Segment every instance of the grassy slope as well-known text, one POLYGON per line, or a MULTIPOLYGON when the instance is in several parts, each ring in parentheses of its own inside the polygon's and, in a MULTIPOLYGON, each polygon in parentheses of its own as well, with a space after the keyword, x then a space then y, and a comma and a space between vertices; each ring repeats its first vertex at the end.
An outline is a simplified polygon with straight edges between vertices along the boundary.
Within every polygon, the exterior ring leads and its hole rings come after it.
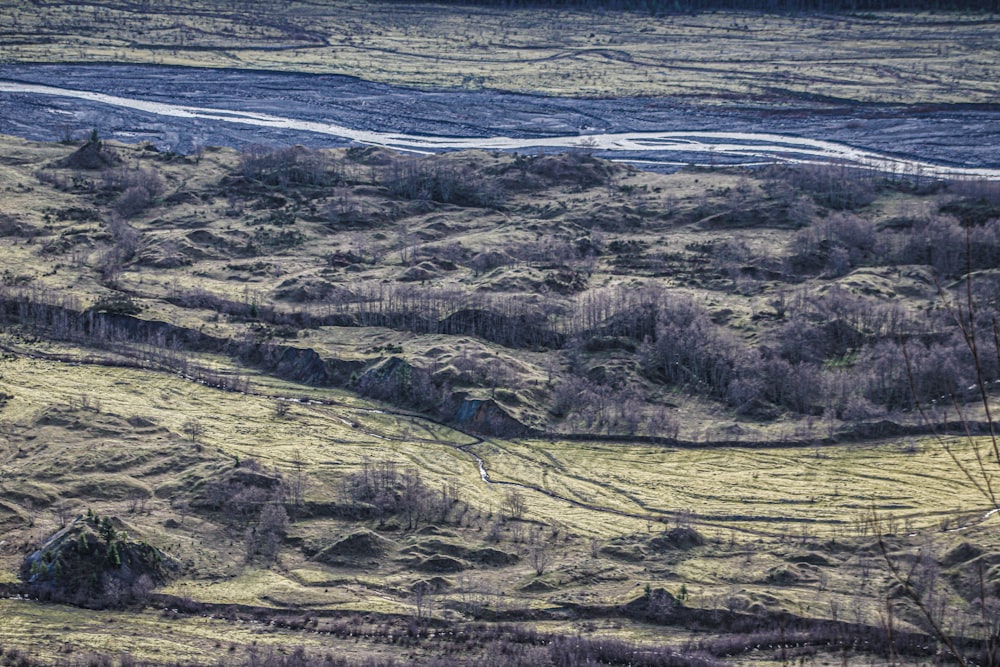
MULTIPOLYGON (((891 542, 905 551, 908 544, 931 544, 939 558, 962 539, 996 549, 982 524, 983 505, 931 442, 904 453, 896 443, 803 450, 662 450, 629 446, 493 441, 476 447, 495 479, 524 481, 590 506, 590 510, 525 489, 529 523, 509 522, 496 542, 486 539, 504 492, 480 482, 472 460, 446 444, 368 438, 327 415, 297 405, 279 420, 266 400, 205 388, 159 373, 22 359, 4 361, 2 389, 17 396, 4 411, 3 474, 4 529, 3 578, 10 581, 24 551, 56 528, 58 503, 124 517, 130 533, 161 547, 184 563, 182 577, 161 590, 205 602, 313 610, 314 614, 355 610, 407 615, 413 612, 409 586, 429 575, 413 570, 407 553, 433 553, 441 543, 494 548, 523 556, 520 564, 444 576, 453 588, 437 598, 438 616, 460 620, 448 602, 473 599, 488 607, 550 609, 563 604, 626 602, 647 583, 677 591, 684 583, 693 606, 788 610, 808 616, 828 617, 832 609, 853 609, 857 620, 876 623, 881 575, 864 518, 874 508, 891 528, 911 536, 891 542), (291 544, 283 549, 278 565, 244 564, 240 533, 214 515, 184 509, 197 482, 232 466, 232 456, 253 457, 291 472, 290 452, 301 453, 309 479, 308 502, 335 499, 338 480, 366 457, 391 459, 418 469, 430 485, 454 480, 474 508, 460 523, 443 528, 439 538, 413 531, 383 531, 400 549, 378 568, 332 567, 309 561, 291 544), (710 542, 689 552, 655 552, 645 545, 664 525, 617 515, 619 511, 659 517, 668 524, 692 521, 710 542), (535 529, 548 546, 552 564, 537 578, 529 561, 535 529), (197 444, 178 433, 180 418, 205 417, 208 430, 197 444), (79 408, 84 392, 101 396, 100 408, 79 408), (956 538, 941 530, 954 527, 958 516, 970 525, 956 538), (819 566, 796 563, 817 553, 819 566), (133 512, 135 493, 148 500, 133 512), (639 562, 627 553, 645 553, 639 562)), ((143 639, 112 647, 78 629, 68 635, 36 629, 24 636, 10 625, 3 641, 11 646, 53 646, 52 641, 95 650, 134 650, 151 658, 162 648, 156 632, 135 630, 143 639)), ((296 520, 289 533, 298 542, 325 544, 358 528, 357 522, 318 517, 296 520)), ((171 630, 171 641, 197 645, 199 633, 187 619, 171 630)), ((221 628, 211 632, 224 643, 247 644, 240 631, 221 628)), ((39 611, 10 603, 9 618, 24 623, 39 611)), ((362 421, 368 413, 344 409, 339 413, 362 421)), ((411 433, 425 426, 418 420, 404 420, 411 433)), ((278 635, 267 641, 310 643, 278 635)))
MULTIPOLYGON (((567 604, 617 604, 635 598, 646 585, 688 590, 692 607, 741 609, 760 614, 781 609, 820 619, 849 610, 854 621, 877 623, 883 579, 864 517, 872 508, 883 515, 902 554, 924 543, 940 557, 962 539, 995 553, 982 502, 931 440, 795 449, 680 450, 636 445, 476 439, 407 413, 371 411, 377 405, 344 391, 303 386, 261 374, 226 357, 191 352, 192 362, 247 380, 251 395, 218 391, 167 373, 86 363, 87 357, 138 362, 142 352, 93 350, 18 335, 12 329, 3 342, 16 352, 0 363, 0 391, 13 396, 0 411, 0 517, 4 530, 0 578, 10 582, 23 555, 58 526, 59 504, 122 516, 136 535, 163 548, 184 563, 182 575, 162 590, 206 602, 339 612, 414 613, 411 585, 432 575, 417 567, 430 554, 492 548, 521 557, 518 563, 442 575, 449 588, 434 601, 437 618, 469 619, 468 602, 483 608, 556 610, 567 604), (308 476, 307 504, 337 503, 344 474, 358 470, 366 457, 417 469, 431 489, 453 480, 469 508, 434 535, 320 512, 294 520, 276 565, 243 561, 242 529, 218 513, 189 508, 199 485, 232 469, 236 459, 254 458, 291 475, 298 460, 308 476), (329 567, 304 555, 363 527, 380 530, 394 545, 377 563, 329 567), (495 526, 508 487, 484 485, 466 446, 482 457, 494 481, 514 481, 549 492, 524 489, 528 509, 524 519, 495 526), (649 542, 665 528, 693 521, 709 542, 689 551, 656 551, 649 542), (329 404, 294 403, 283 417, 275 413, 276 398, 306 396, 329 404), (538 577, 531 561, 533 543, 545 543, 550 561, 538 577), (192 417, 206 429, 194 443, 183 428, 192 417), (29 354, 58 355, 77 364, 30 358, 29 354), (957 518, 969 526, 950 534, 957 518)), ((250 258, 233 256, 231 248, 254 229, 275 229, 261 203, 277 192, 250 188, 223 200, 219 183, 238 163, 232 151, 211 151, 202 159, 163 159, 135 148, 116 148, 127 162, 160 172, 167 188, 153 207, 129 220, 148 252, 178 252, 192 262, 168 269, 131 262, 109 283, 98 269, 111 242, 102 222, 59 220, 58 210, 91 206, 107 221, 113 202, 88 189, 61 191, 34 178, 33 171, 75 149, 5 139, 3 213, 23 228, 3 247, 8 282, 25 282, 53 298, 71 296, 85 306, 118 288, 138 293, 144 316, 235 338, 252 335, 253 324, 208 310, 171 305, 164 298, 194 287, 222 297, 323 312, 324 301, 291 304, 274 296, 288 278, 352 287, 400 277, 400 251, 438 257, 453 243, 472 251, 540 242, 544 246, 596 232, 580 225, 626 201, 633 210, 647 211, 638 230, 608 224, 599 232, 605 243, 649 240, 686 257, 666 276, 616 266, 613 252, 591 266, 588 290, 642 278, 693 294, 748 341, 767 337, 769 323, 753 318, 782 287, 763 279, 739 286, 727 273, 706 274, 693 247, 732 237, 775 253, 793 232, 783 228, 720 230, 689 213, 731 204, 732 191, 756 193, 760 185, 742 175, 697 173, 663 176, 619 171, 612 182, 582 188, 557 182, 513 194, 501 214, 447 205, 414 206, 361 179, 346 190, 313 192, 282 207, 306 239, 298 248, 265 250, 250 258), (345 196, 366 202, 354 225, 329 224, 307 212, 345 196), (323 255, 337 250, 378 258, 350 269, 330 267, 323 255)), ((552 363, 552 352, 513 350, 467 337, 330 327, 303 331, 287 342, 344 358, 378 359, 376 348, 399 345, 407 360, 500 359, 515 373, 505 381, 519 392, 565 373, 564 362, 552 363)), ((150 630, 148 644, 113 645, 105 632, 68 636, 39 626, 25 636, 9 623, 34 623, 39 608, 7 603, 6 642, 54 654, 60 641, 107 651, 126 649, 150 656, 200 651, 219 654, 258 638, 230 625, 214 628, 222 644, 207 648, 193 618, 167 626, 184 648, 168 647, 150 630)), ((482 276, 463 264, 434 278, 464 291, 482 286, 517 299, 535 290, 546 274, 545 263, 526 261, 482 276)), ((875 267, 804 287, 819 290, 833 283, 903 298, 915 309, 933 301, 932 288, 875 267)), ((685 438, 717 437, 735 416, 717 404, 673 392, 652 399, 679 406, 685 438)), ((880 220, 937 206, 931 198, 886 192, 863 214, 880 220)), ((738 420, 744 439, 782 438, 813 427, 786 416, 767 425, 738 420)), ((676 629, 626 626, 618 636, 664 641, 676 639, 676 629)), ((439 158, 449 163, 496 167, 512 157, 465 154, 439 158)), ((952 565, 950 596, 971 595, 962 561, 952 565)), ((617 364, 614 352, 587 355, 593 365, 617 364)), ((336 155, 349 173, 371 173, 340 152, 336 155)), ((538 405, 527 405, 523 414, 548 419, 538 405)), ((275 642, 311 643, 277 633, 275 642)), ((90 627, 90 615, 64 625, 90 627)), ((378 642, 360 650, 383 652, 378 642)))
POLYGON ((627 12, 593 13, 547 9, 520 9, 515 13, 490 8, 368 2, 273 2, 258 13, 234 13, 212 1, 184 0, 161 6, 142 6, 121 2, 12 2, 0 18, 0 62, 130 62, 344 74, 381 82, 432 87, 483 88, 562 95, 611 96, 666 95, 706 102, 735 100, 783 103, 800 96, 880 103, 944 103, 993 102, 998 91, 997 23, 983 16, 942 14, 790 16, 721 13, 659 17, 627 12))
MULTIPOLYGON (((654 286, 694 298, 738 336, 757 342, 780 324, 758 314, 770 312, 772 299, 789 292, 788 284, 765 277, 746 279, 744 266, 778 267, 794 232, 787 221, 745 229, 717 217, 775 205, 765 183, 734 173, 682 173, 666 176, 613 168, 608 176, 577 182, 578 157, 547 158, 569 177, 529 177, 525 188, 514 156, 473 152, 437 157, 440 166, 513 179, 502 211, 402 199, 387 192, 380 175, 400 158, 377 151, 358 158, 342 151, 328 154, 347 180, 343 187, 301 187, 293 194, 257 184, 224 185, 238 172, 239 156, 231 150, 212 150, 202 160, 174 159, 123 145, 116 149, 128 168, 142 168, 160 175, 165 189, 157 204, 127 221, 138 239, 135 256, 110 277, 105 268, 115 243, 99 219, 112 214, 116 194, 103 191, 99 173, 84 173, 83 186, 59 189, 36 179, 32 171, 68 180, 73 170, 50 168, 56 157, 69 155, 75 148, 8 140, 7 151, 19 155, 5 169, 4 212, 33 236, 29 243, 14 237, 5 251, 6 283, 51 291, 51 297, 73 298, 81 309, 118 290, 132 294, 144 309, 142 318, 167 322, 222 338, 253 339, 262 335, 257 323, 196 306, 198 294, 242 304, 273 305, 278 312, 302 312, 319 316, 356 309, 343 296, 374 294, 388 287, 456 291, 439 317, 447 316, 466 297, 489 297, 499 304, 535 303, 544 298, 554 308, 572 309, 587 298, 617 287, 654 286), (751 257, 706 270, 718 244, 745 250, 751 257), (502 250, 510 255, 505 266, 477 271, 475 259, 502 250), (573 248, 588 242, 606 249, 597 259, 580 258, 573 248), (267 243, 268 235, 298 234, 289 247, 267 243), (73 208, 88 210, 99 220, 74 221, 73 208), (560 287, 560 274, 573 277, 573 287, 560 287), (425 270, 420 281, 409 276, 413 270, 425 270)), ((473 397, 489 398, 497 385, 515 392, 504 407, 526 424, 546 430, 571 431, 585 428, 575 420, 556 421, 546 410, 554 388, 576 362, 566 354, 509 348, 466 336, 423 335, 383 328, 325 327, 305 330, 276 342, 315 349, 323 356, 373 362, 396 348, 406 360, 433 371, 473 397)), ((723 427, 741 429, 745 440, 778 439, 792 435, 788 420, 733 425, 716 404, 670 392, 635 377, 649 404, 668 411, 680 421, 683 439, 730 439, 723 427)), ((854 294, 877 294, 882 303, 902 295, 913 312, 935 302, 933 285, 877 267, 795 287, 800 294, 820 293, 836 283, 854 294)), ((888 191, 864 214, 875 222, 933 210, 937 200, 929 197, 899 197, 888 191)), ((635 375, 634 362, 612 350, 583 357, 588 373, 635 375)))

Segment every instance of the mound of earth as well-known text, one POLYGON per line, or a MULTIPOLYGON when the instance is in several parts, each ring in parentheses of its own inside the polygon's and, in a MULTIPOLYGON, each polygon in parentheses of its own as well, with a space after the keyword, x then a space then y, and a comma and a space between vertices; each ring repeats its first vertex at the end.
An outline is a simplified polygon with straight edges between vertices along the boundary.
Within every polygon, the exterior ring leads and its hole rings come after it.
POLYGON ((647 589, 646 594, 623 605, 621 609, 624 614, 633 618, 662 620, 668 617, 683 605, 673 594, 663 588, 647 589))
POLYGON ((464 545, 441 539, 428 539, 415 544, 412 548, 413 551, 427 555, 442 554, 455 557, 462 558, 466 557, 470 550, 464 545))
POLYGON ((557 585, 547 580, 541 578, 537 578, 522 586, 519 590, 524 592, 535 593, 542 593, 554 591, 558 589, 557 585))
POLYGON ((302 303, 335 299, 342 300, 351 298, 351 293, 343 288, 324 280, 291 278, 280 284, 274 293, 275 298, 295 303, 302 303))
POLYGON ((122 162, 112 151, 106 148, 100 140, 91 139, 74 153, 56 163, 57 167, 79 170, 97 170, 112 167, 122 162))
POLYGON ((434 555, 417 562, 414 567, 419 570, 427 572, 450 573, 458 572, 469 569, 469 564, 462 560, 448 556, 440 555, 434 555))
POLYGON ((421 535, 432 535, 444 537, 449 537, 454 538, 458 536, 455 533, 449 530, 441 528, 433 524, 429 524, 416 531, 416 534, 421 535))
POLYGON ((371 561, 383 557, 386 553, 394 548, 395 543, 369 530, 361 530, 350 534, 338 540, 321 550, 313 556, 313 560, 330 565, 338 565, 353 564, 363 561, 371 561))
POLYGON ((411 586, 411 590, 416 591, 421 589, 425 591, 429 591, 435 593, 441 593, 453 588, 452 582, 445 578, 440 576, 435 576, 427 579, 423 579, 416 582, 411 586))
POLYGON ((983 553, 982 549, 964 540, 947 553, 942 560, 942 565, 949 567, 968 562, 982 555, 983 553))
POLYGON ((661 552, 671 550, 687 550, 704 544, 704 537, 694 529, 689 527, 676 527, 655 538, 651 539, 649 543, 649 547, 656 552, 661 552))
POLYGON ((517 563, 520 560, 519 555, 490 547, 486 547, 472 551, 468 555, 469 558, 477 563, 488 566, 498 567, 517 563))
POLYGON ((783 585, 791 585, 818 581, 814 571, 815 567, 805 563, 798 564, 785 564, 776 566, 769 569, 761 581, 763 583, 783 585))
POLYGON ((639 545, 626 545, 613 543, 602 547, 600 552, 610 557, 629 562, 638 562, 644 560, 646 555, 644 549, 639 545))
POLYGON ((165 581, 173 564, 161 551, 146 543, 130 540, 121 521, 112 517, 102 517, 90 513, 77 518, 66 527, 54 534, 42 547, 25 558, 20 569, 20 578, 41 592, 45 592, 82 604, 90 605, 126 603, 148 592, 150 588, 165 581))
POLYGON ((541 292, 546 281, 546 274, 540 270, 532 267, 520 266, 505 266, 495 269, 484 275, 479 280, 478 289, 482 291, 505 292, 522 292, 537 293, 541 292))
POLYGON ((409 268, 400 275, 399 280, 405 282, 420 282, 435 279, 438 275, 435 266, 427 261, 420 264, 409 268))
POLYGON ((819 553, 810 551, 791 555, 787 557, 787 560, 792 563, 804 563, 816 566, 828 566, 831 564, 829 559, 825 556, 819 553))

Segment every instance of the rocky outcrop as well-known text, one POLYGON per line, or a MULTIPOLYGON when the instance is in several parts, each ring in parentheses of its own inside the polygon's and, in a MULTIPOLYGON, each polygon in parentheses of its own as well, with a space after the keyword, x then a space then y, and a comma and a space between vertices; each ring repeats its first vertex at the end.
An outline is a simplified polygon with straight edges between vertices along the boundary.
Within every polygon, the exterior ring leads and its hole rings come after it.
POLYGON ((493 399, 482 399, 468 398, 466 394, 460 393, 454 396, 458 406, 452 419, 458 427, 487 435, 503 436, 507 437, 522 436, 532 433, 531 429, 512 416, 493 399))

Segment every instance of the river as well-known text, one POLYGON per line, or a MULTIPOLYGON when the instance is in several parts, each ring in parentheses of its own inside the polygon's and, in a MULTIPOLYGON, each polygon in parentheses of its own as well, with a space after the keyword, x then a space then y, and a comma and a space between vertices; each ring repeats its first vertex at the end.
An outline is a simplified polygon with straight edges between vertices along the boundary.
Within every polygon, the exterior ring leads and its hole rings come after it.
POLYGON ((986 110, 913 111, 908 116, 903 109, 797 109, 796 113, 744 108, 678 108, 663 100, 575 100, 483 91, 420 91, 368 83, 345 77, 127 66, 1 66, 0 71, 0 132, 36 139, 59 140, 57 135, 99 128, 102 135, 129 141, 150 140, 164 148, 183 151, 205 144, 299 143, 322 146, 365 144, 418 153, 473 149, 531 152, 583 149, 600 156, 665 171, 682 166, 756 165, 776 163, 830 163, 894 173, 1000 180, 996 148, 1000 141, 1000 114, 986 110))

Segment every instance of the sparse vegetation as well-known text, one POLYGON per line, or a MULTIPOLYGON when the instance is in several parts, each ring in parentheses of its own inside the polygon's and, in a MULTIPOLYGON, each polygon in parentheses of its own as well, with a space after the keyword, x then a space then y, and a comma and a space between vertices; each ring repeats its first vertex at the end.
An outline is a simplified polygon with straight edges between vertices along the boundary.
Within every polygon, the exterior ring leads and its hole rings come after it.
MULTIPOLYGON (((0 140, 0 664, 429 665, 627 665, 713 667, 729 664, 997 664, 1000 544, 996 534, 994 387, 1000 379, 997 280, 1000 263, 1000 186, 818 165, 648 173, 593 157, 586 141, 569 153, 530 156, 477 151, 413 157, 370 146, 336 150, 254 144, 239 151, 202 145, 188 156, 103 140, 96 129, 65 127, 61 144, 0 140)), ((0 14, 0 62, 132 62, 357 74, 382 82, 569 95, 670 95, 689 105, 739 99, 768 114, 799 98, 819 107, 832 102, 991 103, 997 92, 996 23, 973 1, 963 13, 885 11, 898 3, 772 2, 763 13, 736 12, 737 0, 697 13, 687 3, 483 3, 459 7, 406 3, 271 3, 263 7, 178 0, 166 4, 13 3, 0 14)))
MULTIPOLYGON (((969 264, 957 239, 976 235, 975 320, 989 350, 993 313, 991 227, 992 186, 942 183, 926 188, 860 174, 875 199, 847 211, 811 194, 819 177, 797 180, 783 172, 645 174, 576 155, 536 158, 472 153, 423 158, 422 168, 476 183, 496 178, 503 206, 385 188, 397 156, 384 151, 277 151, 253 150, 258 163, 310 165, 315 176, 247 174, 247 154, 211 149, 199 160, 159 161, 153 153, 115 145, 120 169, 164 184, 155 208, 124 220, 102 187, 37 177, 30 195, 7 190, 18 219, 5 250, 12 276, 3 289, 3 472, 0 518, 10 537, 2 555, 9 589, 23 560, 70 520, 68 502, 86 502, 96 513, 126 518, 129 533, 177 562, 170 583, 158 578, 100 588, 111 604, 156 604, 179 609, 169 628, 190 628, 188 613, 231 605, 276 622, 274 641, 292 645, 294 628, 322 629, 338 647, 357 622, 371 629, 366 651, 405 646, 430 664, 447 649, 427 634, 444 623, 483 639, 458 651, 471 665, 510 640, 493 634, 491 620, 544 620, 555 629, 545 646, 564 646, 590 623, 627 626, 644 647, 669 643, 684 629, 729 626, 727 638, 686 647, 684 660, 716 660, 800 626, 799 647, 836 641, 826 623, 851 623, 847 637, 868 637, 871 654, 922 656, 920 619, 900 609, 891 649, 878 618, 887 589, 868 514, 877 476, 879 532, 894 560, 927 543, 943 599, 955 599, 955 623, 971 622, 977 608, 969 561, 951 553, 955 525, 979 555, 996 551, 981 497, 925 433, 963 428, 941 393, 966 401, 968 349, 940 295, 964 290, 969 264), (293 248, 261 243, 255 229, 294 230, 305 240, 293 248), (130 235, 136 241, 109 276, 104 257, 130 235), (915 248, 913 230, 943 230, 928 255, 915 248), (752 212, 790 207, 809 197, 793 222, 752 212), (624 225, 616 202, 623 195, 642 216, 624 225), (329 205, 353 211, 351 220, 330 221, 329 205), (74 275, 52 268, 71 260, 74 275)), ((75 147, 18 143, 38 159, 2 168, 24 180, 70 153, 75 147)), ((560 664, 593 648, 539 650, 519 654, 523 664, 560 664)), ((1000 364, 985 354, 979 368, 991 383, 1000 364)), ((981 645, 972 631, 957 635, 969 656, 981 645)), ((155 661, 152 642, 126 649, 155 661)), ((227 630, 239 656, 252 642, 227 630)), ((950 450, 961 458, 975 455, 957 443, 950 450)), ((303 661, 323 652, 306 642, 303 661)), ((966 409, 965 425, 986 419, 966 409)))
POLYGON ((997 95, 997 25, 986 13, 997 9, 993 0, 973 0, 961 3, 808 1, 752 2, 595 1, 467 4, 455 7, 401 2, 361 5, 344 1, 271 4, 267 9, 199 0, 177 0, 165 6, 70 2, 47 3, 43 10, 30 3, 13 3, 0 19, 0 29, 8 37, 0 47, 0 62, 111 62, 273 70, 358 76, 374 81, 430 88, 490 89, 572 96, 667 96, 700 104, 736 100, 781 107, 786 100, 827 102, 929 103, 992 103, 997 95))

